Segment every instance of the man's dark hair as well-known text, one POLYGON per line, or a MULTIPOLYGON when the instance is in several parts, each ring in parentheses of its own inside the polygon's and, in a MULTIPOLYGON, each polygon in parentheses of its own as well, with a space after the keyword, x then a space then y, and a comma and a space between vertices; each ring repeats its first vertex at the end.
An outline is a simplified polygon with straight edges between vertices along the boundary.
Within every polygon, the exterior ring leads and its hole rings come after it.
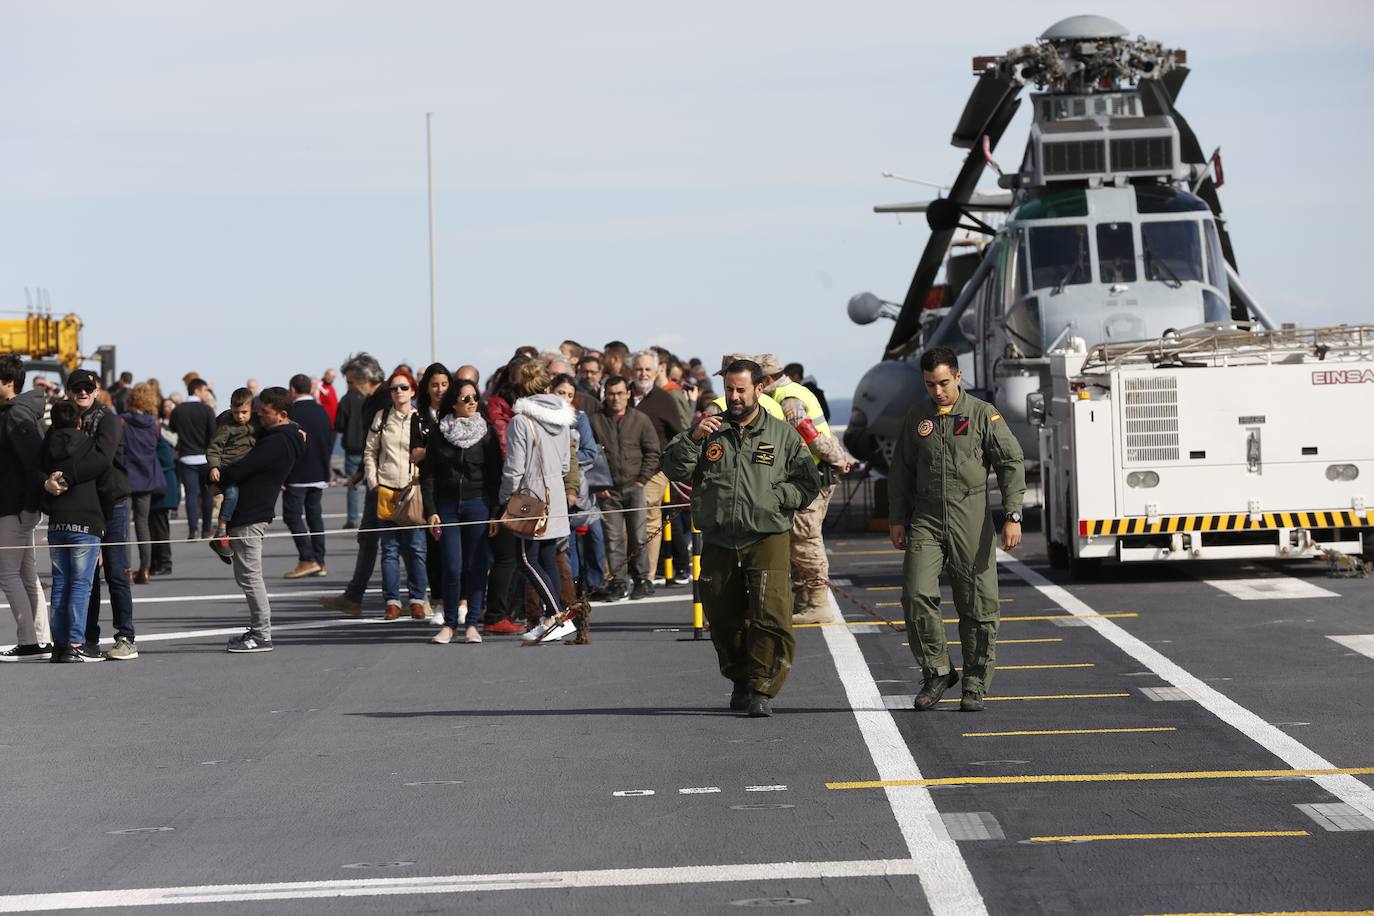
POLYGON ((253 401, 253 395, 250 389, 243 387, 235 389, 231 394, 230 399, 230 409, 236 409, 253 401))
POLYGON ((782 373, 796 382, 800 382, 805 376, 803 365, 796 362, 785 365, 782 373))
POLYGON ((126 385, 131 384, 135 380, 132 372, 125 371, 120 374, 118 381, 126 385))
POLYGON ((311 393, 311 378, 303 373, 299 373, 292 376, 289 381, 289 387, 292 393, 296 395, 307 395, 311 393))
POLYGON ((208 382, 200 378, 194 378, 186 383, 187 391, 187 395, 195 396, 198 391, 203 388, 208 388, 208 382))
POLYGON ((760 365, 752 360, 739 359, 732 362, 725 368, 723 376, 749 371, 752 384, 757 386, 763 383, 765 376, 760 365))
POLYGON ((928 349, 922 354, 919 364, 922 372, 932 372, 942 365, 949 367, 951 374, 959 371, 959 364, 957 355, 951 349, 942 346, 928 349))
POLYGON ((522 357, 526 359, 533 359, 538 357, 540 351, 537 347, 530 345, 518 346, 513 356, 518 357, 522 357))
POLYGON ((22 391, 26 376, 26 367, 23 361, 17 355, 7 354, 0 357, 0 382, 12 383, 15 393, 22 391))
POLYGON ((258 396, 259 403, 268 407, 278 412, 285 413, 289 412, 293 397, 287 389, 279 386, 273 386, 262 390, 258 396))
POLYGON ((630 352, 628 345, 621 341, 617 340, 612 340, 605 345, 602 349, 604 354, 616 353, 624 357, 628 357, 630 352))
POLYGON ((612 387, 622 385, 628 388, 628 382, 623 376, 617 375, 612 375, 605 380, 604 387, 606 392, 609 392, 612 387))
POLYGON ((579 362, 579 369, 587 367, 589 363, 594 363, 599 367, 603 365, 601 357, 593 355, 585 355, 579 362))
POLYGON ((77 427, 81 409, 74 402, 67 400, 61 400, 52 405, 50 413, 51 427, 55 429, 69 429, 77 427))

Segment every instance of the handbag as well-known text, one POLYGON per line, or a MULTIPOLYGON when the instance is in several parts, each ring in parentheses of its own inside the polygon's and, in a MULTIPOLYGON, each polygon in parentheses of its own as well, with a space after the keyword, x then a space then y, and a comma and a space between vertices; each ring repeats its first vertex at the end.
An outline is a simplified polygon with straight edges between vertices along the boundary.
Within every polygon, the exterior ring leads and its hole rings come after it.
MULTIPOLYGON (((522 490, 513 494, 508 500, 499 520, 500 524, 517 535, 528 538, 538 538, 547 530, 549 493, 545 482, 543 501, 522 486, 522 490)), ((540 472, 540 479, 544 479, 543 470, 542 449, 538 430, 529 418, 525 417, 530 426, 535 448, 536 462, 540 472)))

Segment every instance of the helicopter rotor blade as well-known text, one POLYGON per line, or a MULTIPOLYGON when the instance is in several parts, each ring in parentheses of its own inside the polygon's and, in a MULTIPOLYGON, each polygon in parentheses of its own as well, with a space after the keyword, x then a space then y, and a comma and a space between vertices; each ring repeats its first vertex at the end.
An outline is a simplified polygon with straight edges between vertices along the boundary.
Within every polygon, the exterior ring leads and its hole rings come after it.
POLYGON ((956 230, 952 220, 938 218, 968 205, 987 163, 983 149, 977 140, 985 135, 988 139, 988 151, 994 149, 1020 105, 1017 97, 1022 87, 1018 84, 989 73, 982 76, 971 95, 953 139, 954 145, 972 147, 942 206, 926 212, 931 234, 919 261, 886 349, 885 358, 897 358, 913 350, 917 344, 922 309, 956 230), (976 122, 980 123, 976 130, 971 129, 976 122))

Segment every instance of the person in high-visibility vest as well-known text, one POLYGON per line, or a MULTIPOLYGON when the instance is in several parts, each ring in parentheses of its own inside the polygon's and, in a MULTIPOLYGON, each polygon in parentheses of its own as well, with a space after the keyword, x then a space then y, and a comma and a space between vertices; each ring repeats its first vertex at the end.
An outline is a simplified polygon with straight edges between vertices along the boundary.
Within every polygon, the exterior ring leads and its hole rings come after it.
POLYGON ((761 354, 756 359, 766 377, 764 389, 779 405, 787 421, 801 436, 817 466, 823 485, 819 494, 809 506, 794 516, 791 546, 791 573, 794 598, 794 623, 829 623, 834 616, 829 597, 829 565, 821 532, 838 477, 848 470, 850 463, 840 442, 832 435, 819 402, 810 390, 786 376, 777 357, 772 354, 761 354))
MULTIPOLYGON (((773 398, 766 394, 761 394, 758 399, 759 406, 769 415, 780 420, 786 419, 781 407, 773 398)), ((721 368, 715 375, 723 377, 728 366, 740 360, 754 361, 754 355, 746 353, 727 353, 722 357, 721 368)), ((713 416, 717 416, 726 413, 727 407, 725 395, 721 395, 713 400, 706 413, 713 416)))

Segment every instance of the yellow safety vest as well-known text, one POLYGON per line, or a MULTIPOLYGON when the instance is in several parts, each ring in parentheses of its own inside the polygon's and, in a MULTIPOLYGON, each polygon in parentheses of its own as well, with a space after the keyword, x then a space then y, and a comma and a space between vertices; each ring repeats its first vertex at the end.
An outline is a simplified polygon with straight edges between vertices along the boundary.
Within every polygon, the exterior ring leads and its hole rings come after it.
MULTIPOLYGON (((760 394, 759 403, 766 413, 777 419, 786 421, 785 415, 777 400, 767 394, 760 394)), ((715 399, 713 405, 718 408, 723 415, 726 410, 726 403, 724 395, 715 399)))
MULTIPOLYGON (((821 435, 828 437, 832 435, 824 414, 819 402, 811 391, 800 383, 789 382, 772 389, 771 398, 780 405, 784 401, 791 398, 796 398, 805 406, 807 417, 821 435)), ((812 458, 819 465, 822 459, 812 451, 812 458)))

